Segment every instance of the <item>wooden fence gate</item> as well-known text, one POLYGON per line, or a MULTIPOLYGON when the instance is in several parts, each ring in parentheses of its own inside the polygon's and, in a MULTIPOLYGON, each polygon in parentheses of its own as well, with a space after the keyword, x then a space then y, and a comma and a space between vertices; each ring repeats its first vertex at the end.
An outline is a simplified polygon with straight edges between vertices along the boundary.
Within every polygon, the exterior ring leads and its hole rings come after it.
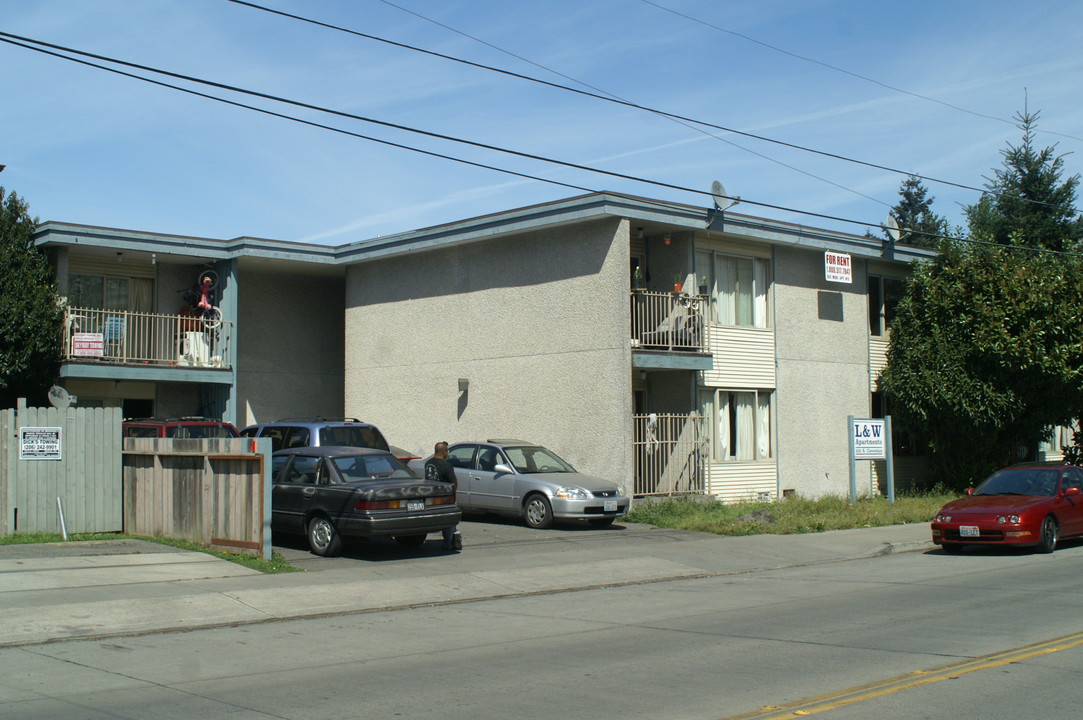
POLYGON ((118 532, 123 530, 121 458, 121 410, 117 408, 20 408, 0 410, 0 535, 19 533, 61 533, 118 532))

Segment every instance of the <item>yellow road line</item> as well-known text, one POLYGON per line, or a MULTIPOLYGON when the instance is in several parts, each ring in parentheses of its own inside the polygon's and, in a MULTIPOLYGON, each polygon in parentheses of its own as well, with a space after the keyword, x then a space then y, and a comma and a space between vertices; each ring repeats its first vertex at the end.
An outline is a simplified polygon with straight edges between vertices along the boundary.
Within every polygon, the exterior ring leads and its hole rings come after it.
POLYGON ((849 705, 879 698, 905 690, 954 678, 967 674, 1066 650, 1083 645, 1083 632, 1059 638, 952 664, 931 670, 916 671, 908 674, 814 697, 779 706, 768 706, 752 712, 720 719, 725 720, 790 720, 832 710, 849 705))

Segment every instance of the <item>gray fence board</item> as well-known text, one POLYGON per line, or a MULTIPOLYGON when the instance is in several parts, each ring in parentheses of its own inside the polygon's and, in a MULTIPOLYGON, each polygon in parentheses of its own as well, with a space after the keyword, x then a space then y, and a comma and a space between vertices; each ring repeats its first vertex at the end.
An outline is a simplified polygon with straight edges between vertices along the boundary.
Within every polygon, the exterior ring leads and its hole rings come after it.
POLYGON ((123 530, 120 449, 121 410, 117 408, 21 408, 0 410, 0 534, 27 533, 59 533, 62 529, 57 504, 58 497, 63 505, 64 527, 68 533, 117 532, 123 530), (56 460, 20 460, 20 429, 26 427, 55 427, 61 430, 61 458, 56 460))

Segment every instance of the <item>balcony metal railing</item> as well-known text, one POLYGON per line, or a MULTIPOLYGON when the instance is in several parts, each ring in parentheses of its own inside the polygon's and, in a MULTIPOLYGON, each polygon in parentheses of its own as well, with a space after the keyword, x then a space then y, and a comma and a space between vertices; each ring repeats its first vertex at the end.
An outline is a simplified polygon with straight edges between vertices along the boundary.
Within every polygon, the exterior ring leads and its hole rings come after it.
POLYGON ((647 350, 682 351, 705 352, 706 345, 705 326, 702 310, 706 305, 706 297, 679 293, 633 290, 631 294, 632 340, 634 347, 647 350))
POLYGON ((704 494, 706 490, 707 461, 709 446, 705 416, 695 414, 657 414, 633 415, 634 433, 633 441, 635 464, 634 495, 704 494))
POLYGON ((233 323, 229 321, 208 322, 196 317, 71 307, 65 309, 64 356, 65 362, 98 362, 112 364, 220 368, 229 368, 229 351, 233 335, 233 323))

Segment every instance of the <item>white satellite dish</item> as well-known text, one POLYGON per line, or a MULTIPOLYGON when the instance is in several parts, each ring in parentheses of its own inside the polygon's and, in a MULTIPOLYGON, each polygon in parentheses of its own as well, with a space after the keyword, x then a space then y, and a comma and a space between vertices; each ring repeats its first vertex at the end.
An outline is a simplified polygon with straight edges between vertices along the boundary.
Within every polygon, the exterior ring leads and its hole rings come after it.
POLYGON ((899 226, 893 215, 889 214, 885 222, 885 226, 888 234, 894 242, 898 242, 900 240, 901 234, 899 226))
POLYGON ((711 183, 711 193, 714 199, 715 207, 718 211, 723 211, 736 204, 739 200, 728 197, 725 189, 721 182, 716 180, 711 183))
POLYGON ((51 405, 57 408, 62 409, 67 408, 71 405, 72 399, 67 390, 60 386, 54 385, 48 390, 48 399, 51 405))

